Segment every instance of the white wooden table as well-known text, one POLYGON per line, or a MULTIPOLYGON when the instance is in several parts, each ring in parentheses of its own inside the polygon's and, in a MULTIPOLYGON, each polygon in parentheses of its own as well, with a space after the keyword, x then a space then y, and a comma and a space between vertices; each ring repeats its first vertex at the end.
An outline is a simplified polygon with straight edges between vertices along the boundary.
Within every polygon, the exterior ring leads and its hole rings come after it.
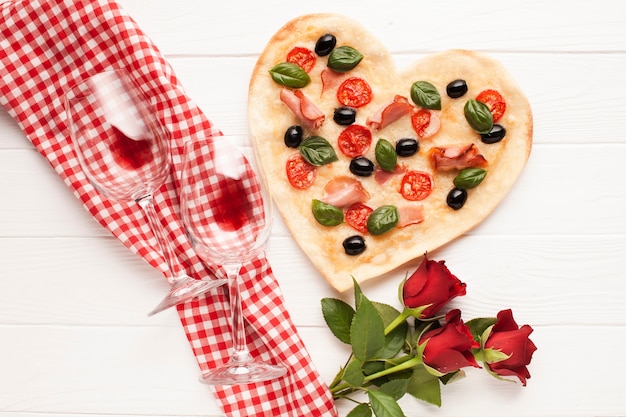
MULTIPOLYGON (((495 315, 500 309, 511 307, 519 323, 534 326, 532 337, 538 348, 530 368, 528 387, 498 381, 479 370, 469 369, 467 378, 444 388, 441 410, 408 398, 403 403, 407 416, 626 416, 626 397, 623 392, 626 369, 626 135, 626 4, 620 1, 543 1, 349 1, 319 0, 312 2, 231 0, 220 3, 203 0, 124 0, 120 1, 165 54, 190 94, 213 122, 227 134, 247 131, 246 106, 248 81, 254 63, 268 39, 286 21, 300 14, 323 11, 339 12, 361 21, 388 46, 401 66, 432 52, 455 47, 483 51, 504 62, 528 95, 535 117, 534 147, 526 169, 502 205, 481 226, 430 256, 445 260, 452 271, 468 284, 468 295, 453 301, 466 318, 495 315)), ((197 382, 198 369, 174 311, 148 318, 145 313, 165 294, 167 282, 95 223, 25 138, 4 110, 0 110, 0 415, 4 417, 67 416, 218 416, 222 413, 206 387, 197 382)), ((349 352, 326 329, 320 311, 320 298, 337 295, 310 265, 278 219, 268 254, 286 297, 288 307, 322 376, 329 382, 349 352)), ((396 290, 401 277, 363 286, 371 299, 397 305, 396 290)))

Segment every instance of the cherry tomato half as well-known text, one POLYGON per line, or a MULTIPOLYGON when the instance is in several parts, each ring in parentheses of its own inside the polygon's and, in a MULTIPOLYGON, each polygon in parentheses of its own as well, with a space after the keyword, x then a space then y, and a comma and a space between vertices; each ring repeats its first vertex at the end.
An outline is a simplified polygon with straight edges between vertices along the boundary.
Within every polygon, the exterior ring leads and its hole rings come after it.
POLYGON ((295 47, 289 51, 287 55, 287 62, 295 64, 301 67, 307 73, 311 71, 315 64, 317 59, 315 53, 307 48, 301 47, 295 47))
POLYGON ((372 133, 365 127, 354 123, 342 131, 338 137, 338 146, 341 152, 346 156, 352 158, 365 154, 370 148, 372 141, 372 133))
POLYGON ((371 88, 367 82, 363 79, 358 77, 351 77, 342 82, 337 91, 337 99, 342 105, 356 108, 361 107, 367 104, 371 101, 373 96, 371 88))
POLYGON ((288 180, 292 187, 299 189, 305 189, 311 186, 316 178, 317 170, 315 166, 307 162, 298 152, 289 157, 286 163, 286 172, 288 180))
POLYGON ((441 122, 437 113, 431 110, 422 108, 412 113, 411 118, 412 127, 420 138, 425 139, 435 135, 439 130, 441 126, 441 122))
POLYGON ((421 171, 411 170, 406 172, 402 179, 401 183, 400 192, 405 199, 412 201, 420 201, 426 198, 431 194, 433 186, 433 178, 429 173, 421 171))
POLYGON ((349 225, 357 231, 363 234, 368 233, 367 224, 367 220, 369 216, 373 211, 373 209, 366 205, 362 203, 354 203, 347 209, 344 215, 344 218, 347 224, 349 225))
POLYGON ((476 100, 485 104, 490 109, 493 118, 493 122, 495 122, 501 118, 504 113, 506 109, 506 103, 503 97, 497 90, 488 89, 483 91, 477 95, 476 100))

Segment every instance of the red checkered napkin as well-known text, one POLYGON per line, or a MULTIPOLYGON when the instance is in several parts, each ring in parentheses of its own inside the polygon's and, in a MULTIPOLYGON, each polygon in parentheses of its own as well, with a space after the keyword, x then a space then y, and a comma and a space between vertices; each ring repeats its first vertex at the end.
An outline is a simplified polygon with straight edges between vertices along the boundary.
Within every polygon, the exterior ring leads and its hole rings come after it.
MULTIPOLYGON (((95 218, 133 251, 164 273, 168 269, 141 209, 136 205, 115 203, 106 199, 91 186, 82 172, 69 140, 64 109, 64 92, 81 78, 113 67, 127 70, 142 85, 164 124, 172 134, 173 172, 180 173, 184 139, 220 134, 184 92, 172 70, 153 43, 141 31, 133 20, 113 1, 35 0, 15 0, 0 3, 0 102, 18 123, 29 139, 95 218)), ((215 388, 215 394, 228 416, 336 416, 331 395, 316 371, 284 305, 281 293, 268 262, 263 258, 245 265, 242 271, 244 313, 248 324, 250 347, 253 354, 269 361, 280 361, 289 367, 288 375, 278 380, 263 383, 215 388)), ((222 290, 177 307, 180 318, 201 370, 219 365, 227 359, 230 342, 228 303, 222 290)), ((211 273, 196 256, 186 238, 179 219, 177 197, 178 178, 171 178, 155 197, 157 211, 178 257, 189 273, 198 278, 208 277, 211 273)))

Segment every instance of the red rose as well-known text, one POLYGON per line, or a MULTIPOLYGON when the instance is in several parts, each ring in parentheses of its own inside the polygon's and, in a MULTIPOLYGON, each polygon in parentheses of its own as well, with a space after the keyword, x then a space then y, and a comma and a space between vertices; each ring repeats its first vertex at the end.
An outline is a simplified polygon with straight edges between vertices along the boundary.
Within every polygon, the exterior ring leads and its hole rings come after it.
POLYGON ((495 323, 485 343, 484 349, 490 349, 506 354, 508 358, 492 362, 486 361, 489 369, 494 373, 501 376, 516 376, 521 382, 524 387, 526 384, 526 379, 530 378, 530 374, 526 366, 531 362, 532 355, 537 349, 535 345, 529 338, 533 330, 529 325, 525 325, 520 328, 513 318, 512 311, 508 309, 499 312, 495 323))
POLYGON ((442 327, 426 332, 420 339, 420 344, 427 342, 423 354, 423 362, 430 367, 435 369, 443 374, 456 371, 463 367, 471 366, 480 367, 473 356, 471 349, 481 347, 473 338, 470 329, 461 320, 461 314, 460 310, 456 309, 450 311, 446 316, 446 324, 442 327))
POLYGON ((428 260, 426 254, 418 269, 408 278, 404 281, 402 291, 402 297, 404 306, 410 308, 415 308, 429 306, 421 313, 420 318, 425 318, 434 316, 441 308, 453 298, 459 296, 466 294, 466 284, 461 282, 458 278, 451 273, 445 265, 445 261, 436 261, 428 260))

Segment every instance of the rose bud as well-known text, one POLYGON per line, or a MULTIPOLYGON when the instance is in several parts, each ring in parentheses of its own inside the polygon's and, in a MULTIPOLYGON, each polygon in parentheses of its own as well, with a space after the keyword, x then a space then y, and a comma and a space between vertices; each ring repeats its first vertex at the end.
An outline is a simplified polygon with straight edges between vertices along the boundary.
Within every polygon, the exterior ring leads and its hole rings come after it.
POLYGON ((445 261, 435 261, 429 260, 425 254, 422 262, 416 271, 403 282, 401 292, 403 305, 408 308, 424 308, 418 318, 426 318, 434 316, 445 304, 455 297, 466 294, 466 284, 461 282, 458 278, 451 273, 445 265, 445 261))
POLYGON ((463 367, 471 366, 480 367, 473 356, 472 349, 481 347, 473 338, 470 330, 465 323, 462 322, 460 309, 453 309, 446 316, 446 324, 442 327, 428 331, 421 336, 419 344, 426 343, 422 355, 424 364, 443 374, 456 371, 463 367))
POLYGON ((532 356, 537 349, 535 345, 528 337, 534 330, 528 325, 524 325, 519 327, 513 318, 512 311, 508 309, 499 312, 495 322, 484 344, 485 360, 488 368, 491 372, 500 376, 515 376, 520 380, 523 386, 526 386, 526 379, 530 378, 530 374, 526 366, 531 362, 532 356), (494 351, 499 354, 493 354, 494 351))

